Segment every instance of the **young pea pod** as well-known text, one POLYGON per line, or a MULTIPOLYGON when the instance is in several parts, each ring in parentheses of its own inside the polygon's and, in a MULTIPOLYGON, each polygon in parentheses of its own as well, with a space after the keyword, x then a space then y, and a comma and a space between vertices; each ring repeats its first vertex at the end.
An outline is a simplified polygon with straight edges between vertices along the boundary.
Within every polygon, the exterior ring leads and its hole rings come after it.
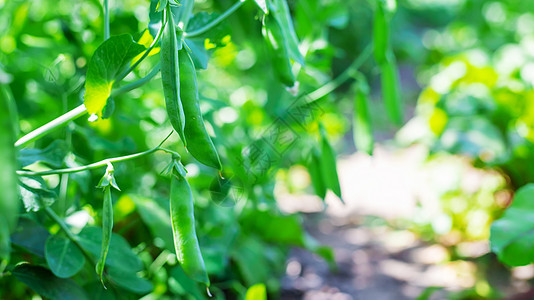
POLYGON ((362 74, 358 79, 356 86, 356 93, 354 101, 353 128, 353 137, 356 148, 369 154, 370 156, 373 153, 374 141, 372 130, 371 118, 368 101, 369 97, 369 86, 362 74))
POLYGON ((202 283, 209 287, 210 283, 200 249, 195 229, 193 198, 190 186, 185 178, 180 173, 176 168, 171 174, 170 201, 170 207, 172 227, 175 247, 177 258, 186 274, 192 279, 202 283))
POLYGON ((16 165, 16 157, 14 145, 15 139, 15 132, 14 128, 16 113, 15 115, 14 103, 8 88, 0 83, 0 172, 0 252, 0 269, 3 260, 8 260, 10 253, 10 234, 15 229, 19 213, 20 200, 17 186, 16 165))
POLYGON ((185 47, 178 51, 178 55, 180 63, 180 97, 182 101, 185 118, 186 119, 184 132, 187 143, 187 150, 200 162, 206 165, 220 170, 222 168, 218 153, 209 135, 206 130, 199 104, 197 83, 195 67, 191 58, 185 47))
POLYGON ((326 198, 325 197, 327 192, 327 188, 323 179, 323 176, 321 168, 321 156, 319 151, 317 148, 313 147, 310 153, 308 168, 309 174, 311 179, 312 185, 317 196, 318 196, 322 199, 326 198))
POLYGON ((263 29, 263 36, 273 56, 273 64, 276 74, 281 82, 287 86, 290 87, 294 86, 296 80, 291 68, 291 64, 289 56, 288 42, 283 34, 281 26, 277 19, 271 14, 266 14, 263 29))
POLYGON ((390 40, 389 25, 389 21, 387 13, 385 0, 377 0, 376 5, 374 17, 373 31, 374 55, 376 61, 380 64, 386 61, 386 55, 390 48, 390 40))
POLYGON ((336 194, 340 199, 343 203, 336 163, 336 157, 335 152, 329 142, 327 138, 326 132, 322 124, 319 124, 320 133, 321 137, 321 161, 320 165, 323 177, 326 187, 336 194))
POLYGON ((382 95, 385 105, 387 113, 390 119, 394 124, 399 125, 401 124, 403 119, 401 97, 401 93, 399 84, 398 71, 396 63, 395 58, 391 52, 386 55, 386 60, 381 66, 381 73, 382 95))
POLYGON ((179 63, 178 52, 178 43, 174 21, 170 7, 168 3, 165 9, 165 15, 166 23, 163 34, 160 53, 161 53, 161 76, 167 112, 171 123, 176 132, 177 132, 186 146, 186 141, 184 133, 185 123, 185 118, 182 103, 180 97, 179 63))
POLYGON ((103 281, 102 277, 104 269, 105 263, 111 240, 113 224, 113 206, 111 194, 111 186, 118 190, 120 190, 117 185, 114 176, 113 177, 114 170, 111 164, 109 163, 105 174, 100 181, 98 187, 103 188, 104 192, 102 215, 102 230, 103 234, 101 252, 100 257, 95 268, 98 275, 103 285, 103 281))

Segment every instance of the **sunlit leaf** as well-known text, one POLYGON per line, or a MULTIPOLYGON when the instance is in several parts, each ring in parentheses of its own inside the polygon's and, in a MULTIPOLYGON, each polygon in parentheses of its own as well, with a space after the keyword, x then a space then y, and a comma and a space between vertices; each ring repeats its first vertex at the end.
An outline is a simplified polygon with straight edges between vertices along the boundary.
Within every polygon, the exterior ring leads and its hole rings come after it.
POLYGON ((248 289, 245 296, 245 300, 267 300, 267 291, 265 286, 263 283, 259 283, 254 285, 249 288, 248 289))
POLYGON ((86 79, 84 99, 84 103, 89 113, 101 116, 104 108, 110 95, 113 84, 116 79, 125 69, 133 58, 145 50, 145 47, 134 42, 130 34, 122 34, 124 35, 114 36, 103 42, 95 52, 88 65, 88 69, 86 79))

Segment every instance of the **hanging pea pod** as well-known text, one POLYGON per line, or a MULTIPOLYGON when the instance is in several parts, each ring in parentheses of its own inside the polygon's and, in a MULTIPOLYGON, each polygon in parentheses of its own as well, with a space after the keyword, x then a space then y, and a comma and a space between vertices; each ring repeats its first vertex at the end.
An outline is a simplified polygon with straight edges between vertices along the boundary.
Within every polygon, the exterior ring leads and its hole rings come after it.
POLYGON ((386 55, 386 60, 381 66, 381 73, 382 95, 385 105, 387 113, 390 119, 395 125, 400 125, 403 121, 401 97, 401 93, 399 84, 398 71, 394 55, 391 52, 386 55))
POLYGON ((380 64, 385 62, 387 53, 390 49, 389 17, 387 13, 385 0, 377 0, 376 4, 374 17, 373 32, 374 56, 376 61, 380 64))
POLYGON ((161 26, 165 26, 161 46, 161 76, 167 112, 171 123, 176 132, 177 132, 185 145, 187 144, 184 133, 185 122, 185 118, 180 95, 179 65, 178 50, 178 44, 175 26, 170 5, 168 2, 165 11, 166 24, 161 26))
POLYGON ((313 187, 316 195, 323 199, 325 198, 327 192, 327 188, 323 179, 321 167, 321 156, 319 150, 315 147, 313 147, 310 153, 308 163, 308 169, 313 187))
POLYGON ((20 201, 17 187, 16 164, 16 159, 14 143, 15 141, 15 120, 16 115, 13 100, 7 86, 0 83, 0 173, 0 261, 0 268, 2 268, 2 261, 9 259, 10 251, 10 240, 9 235, 15 228, 18 220, 20 201))
POLYGON ((170 198, 170 208, 172 228, 176 253, 178 259, 184 272, 192 279, 202 283, 209 287, 210 283, 200 249, 195 229, 194 209, 192 192, 189 184, 184 176, 181 175, 184 173, 176 168, 172 171, 171 177, 170 198))
POLYGON ((178 51, 178 55, 180 64, 180 97, 182 101, 183 108, 186 122, 184 132, 187 143, 187 150, 200 162, 206 165, 220 170, 222 169, 218 153, 209 135, 206 130, 199 104, 197 83, 195 67, 186 47, 184 47, 178 51))
POLYGON ((273 64, 276 74, 281 82, 287 86, 290 87, 294 86, 296 80, 291 68, 291 64, 289 56, 288 43, 282 31, 281 26, 277 19, 270 13, 265 16, 263 30, 263 36, 273 56, 273 64))
POLYGON ((104 176, 103 176, 98 185, 98 187, 103 188, 104 193, 102 215, 102 229, 103 235, 101 251, 100 257, 95 268, 98 275, 103 285, 103 279, 102 277, 107 256, 111 240, 113 224, 113 206, 111 194, 111 187, 113 187, 120 191, 120 190, 116 183, 114 176, 114 170, 112 165, 109 162, 104 176))
POLYGON ((328 140, 327 137, 326 131, 322 125, 323 124, 319 124, 319 128, 321 139, 321 159, 320 164, 323 177, 323 181, 325 182, 327 188, 331 190, 339 197, 342 202, 343 202, 337 169, 335 152, 328 140))
POLYGON ((353 128, 353 137, 356 148, 371 155, 373 154, 374 140, 372 131, 371 116, 369 109, 369 87, 363 75, 359 74, 356 85, 355 90, 356 93, 354 101, 353 128))

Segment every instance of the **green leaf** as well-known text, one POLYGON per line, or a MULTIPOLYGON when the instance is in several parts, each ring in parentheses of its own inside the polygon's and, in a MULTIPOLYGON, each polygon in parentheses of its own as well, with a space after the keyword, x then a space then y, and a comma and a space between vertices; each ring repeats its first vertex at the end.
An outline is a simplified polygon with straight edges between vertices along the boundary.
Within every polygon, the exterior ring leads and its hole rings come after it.
POLYGON ((281 26, 282 32, 285 37, 287 41, 289 54, 292 59, 302 65, 304 65, 304 58, 300 52, 298 47, 299 41, 295 31, 293 23, 291 14, 286 0, 273 0, 273 3, 276 9, 271 9, 271 11, 281 26))
POLYGON ((248 289, 245 296, 245 300, 267 300, 267 292, 266 287, 263 283, 259 283, 254 285, 249 288, 248 289))
POLYGON ((209 57, 207 50, 205 48, 204 43, 204 39, 185 39, 186 46, 191 50, 191 57, 195 66, 201 69, 207 69, 209 57))
POLYGON ((319 124, 320 129, 321 141, 321 170, 323 175, 323 179, 328 189, 332 190, 340 199, 343 203, 340 185, 338 175, 336 161, 336 155, 334 150, 330 144, 328 140, 326 132, 322 124, 319 124))
POLYGON ((102 112, 110 95, 113 84, 117 78, 129 65, 131 60, 136 56, 145 50, 145 46, 135 43, 131 35, 127 34, 117 36, 111 37, 100 45, 95 52, 89 63, 86 78, 84 99, 84 103, 87 109, 90 114, 96 114, 102 117, 102 112))
POLYGON ((26 217, 21 217, 18 224, 16 230, 12 233, 11 238, 12 243, 18 246, 23 248, 29 252, 41 257, 45 257, 45 246, 47 239, 50 235, 47 229, 38 223, 33 220, 26 217))
POLYGON ((45 249, 45 256, 47 263, 51 270, 57 277, 66 278, 73 276, 82 268, 85 262, 85 258, 79 248, 67 238, 59 235, 49 236, 46 242, 45 249))
POLYGON ((145 198, 140 196, 132 195, 131 197, 134 202, 143 222, 147 225, 153 237, 158 238, 162 240, 166 249, 170 251, 174 251, 174 245, 172 229, 170 222, 170 214, 168 208, 164 209, 153 200, 148 198, 145 198))
POLYGON ((54 300, 78 299, 82 300, 88 298, 83 289, 74 281, 70 279, 58 278, 48 270, 42 267, 28 264, 19 264, 13 269, 12 274, 20 281, 24 283, 41 296, 54 300))
POLYGON ((256 5, 263 11, 263 13, 267 14, 269 12, 267 6, 266 1, 264 0, 254 0, 256 5))
POLYGON ((531 183, 524 186, 517 191, 515 195, 512 203, 500 219, 494 222, 491 227, 490 242, 492 251, 496 253, 500 261, 511 266, 520 266, 527 265, 534 262, 534 204, 534 184, 531 183))
MULTIPOLYGON (((143 269, 142 263, 138 256, 134 253, 125 239, 121 236, 117 234, 112 234, 109 251, 107 255, 106 264, 108 267, 112 267, 120 269, 124 272, 135 273, 143 269)), ((87 226, 78 234, 78 239, 83 248, 96 257, 100 256, 102 240, 103 235, 101 228, 97 227, 87 226)))
POLYGON ((24 206, 27 212, 33 211, 35 212, 40 210, 45 206, 49 206, 53 204, 57 197, 57 194, 53 191, 48 189, 45 181, 40 177, 35 176, 29 177, 24 176, 19 178, 20 193, 24 204, 24 206))
POLYGON ((125 272, 123 268, 110 267, 108 269, 108 273, 112 281, 113 282, 121 287, 138 294, 144 294, 152 291, 153 287, 152 283, 145 279, 138 277, 136 273, 130 272, 125 272))
POLYGON ((55 168, 59 168, 63 165, 63 161, 68 151, 66 144, 63 140, 56 140, 44 149, 23 149, 19 151, 18 157, 18 161, 21 167, 27 166, 37 162, 41 162, 55 168))

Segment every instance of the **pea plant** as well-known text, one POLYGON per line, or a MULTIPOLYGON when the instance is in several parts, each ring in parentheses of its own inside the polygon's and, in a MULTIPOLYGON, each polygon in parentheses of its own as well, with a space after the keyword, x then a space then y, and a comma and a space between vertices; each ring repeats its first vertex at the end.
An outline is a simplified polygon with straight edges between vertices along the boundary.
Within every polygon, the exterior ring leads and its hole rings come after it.
MULTIPOLYGON (((350 79, 354 79, 354 141, 358 148, 371 154, 373 149, 369 92, 366 75, 358 70, 373 54, 380 69, 384 102, 393 123, 403 122, 397 69, 388 31, 395 7, 394 1, 374 1, 374 45, 368 44, 342 74, 331 80, 318 82, 306 73, 306 51, 298 39, 290 7, 285 0, 236 1, 219 15, 196 10, 194 0, 150 0, 147 29, 130 35, 124 26, 111 27, 110 0, 103 0, 102 41, 95 47, 81 44, 71 28, 76 23, 60 22, 64 38, 76 49, 70 50, 75 66, 71 76, 55 73, 54 67, 67 59, 61 54, 47 71, 50 80, 39 82, 45 94, 62 99, 65 113, 19 138, 19 119, 27 118, 16 90, 19 71, 8 63, 0 71, 11 76, 1 76, 0 129, 1 196, 0 207, 0 279, 4 280, 0 295, 10 298, 22 297, 31 293, 22 283, 41 296, 52 299, 133 298, 150 293, 157 295, 189 295, 197 299, 213 296, 223 299, 229 295, 255 299, 279 292, 278 277, 283 270, 289 246, 303 247, 324 258, 334 271, 335 263, 332 250, 317 243, 303 228, 298 214, 281 214, 274 197, 274 176, 278 170, 301 164, 307 168, 315 194, 324 200, 329 189, 342 201, 342 194, 336 167, 336 152, 329 138, 330 124, 321 118, 330 110, 322 104, 328 95, 350 79), (224 58, 216 56, 230 47, 241 39, 266 58, 270 81, 259 78, 261 85, 272 81, 272 97, 288 103, 274 102, 263 107, 248 102, 241 107, 243 118, 228 126, 218 121, 218 111, 229 108, 228 101, 209 98, 210 82, 203 74, 210 59, 224 65, 224 58), (155 107, 147 103, 132 103, 128 98, 138 90, 164 98, 163 104, 155 107), (136 143, 157 145, 140 152, 134 152, 128 138, 137 139, 136 143), (263 110, 268 112, 271 124, 258 124, 251 116, 264 114, 263 110), (230 31, 227 23, 242 7, 241 16, 234 20, 230 31), (130 135, 115 144, 101 136, 118 138, 130 135), (9 283, 18 288, 4 289, 9 283), (249 31, 257 35, 238 34, 249 31), (67 109, 74 102, 77 106, 67 109)), ((18 17, 28 13, 30 7, 24 3, 11 3, 13 10, 18 17)), ((323 27, 311 25, 309 35, 320 35, 323 27)), ((313 0, 307 4, 318 13, 321 9, 313 0)), ((225 73, 219 73, 217 80, 225 81, 225 73)), ((6 57, 15 59, 17 52, 6 57)))

